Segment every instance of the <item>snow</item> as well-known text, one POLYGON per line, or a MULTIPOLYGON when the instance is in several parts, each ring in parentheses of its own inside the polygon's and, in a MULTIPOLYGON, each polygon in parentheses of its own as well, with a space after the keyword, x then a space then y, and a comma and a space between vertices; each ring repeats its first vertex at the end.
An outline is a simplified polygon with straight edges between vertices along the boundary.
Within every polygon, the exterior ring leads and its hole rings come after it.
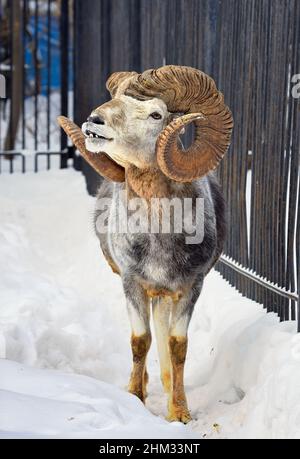
POLYGON ((183 436, 187 438, 196 437, 179 423, 169 424, 147 411, 139 400, 114 386, 83 376, 65 374, 57 371, 32 369, 10 361, 3 361, 1 365, 3 373, 1 380, 1 407, 0 428, 3 432, 0 437, 15 437, 16 429, 20 438, 47 438, 51 437, 86 438, 145 438, 149 432, 157 438, 170 438, 183 436))
POLYGON ((189 348, 186 369, 186 390, 193 420, 188 426, 165 421, 167 402, 160 385, 158 360, 154 340, 148 360, 150 379, 146 409, 139 400, 125 391, 131 367, 130 330, 120 279, 106 265, 93 232, 92 218, 94 199, 87 195, 82 175, 73 169, 25 174, 1 175, 0 186, 0 438, 216 438, 300 438, 300 339, 294 322, 279 323, 275 314, 266 314, 261 306, 243 297, 214 271, 207 277, 204 290, 196 306, 189 332, 189 348))

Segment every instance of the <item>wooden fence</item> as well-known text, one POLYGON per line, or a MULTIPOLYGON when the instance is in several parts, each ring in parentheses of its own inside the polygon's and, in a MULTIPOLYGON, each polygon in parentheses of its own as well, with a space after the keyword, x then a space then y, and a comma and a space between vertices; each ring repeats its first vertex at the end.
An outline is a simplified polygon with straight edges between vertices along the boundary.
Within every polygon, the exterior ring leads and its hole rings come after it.
MULTIPOLYGON (((85 1, 75 0, 75 119, 80 123, 97 104, 104 102, 108 97, 105 87, 105 80, 111 72, 121 70, 142 70, 168 64, 189 65, 201 69, 215 79, 234 115, 235 125, 231 147, 219 170, 219 174, 228 207, 228 237, 225 249, 226 256, 217 268, 226 279, 246 296, 264 304, 267 310, 277 312, 281 320, 299 319, 300 261, 300 207, 299 190, 300 100, 295 85, 294 75, 300 74, 300 0, 115 0, 85 1)), ((98 178, 84 165, 90 191, 94 193, 98 178)))

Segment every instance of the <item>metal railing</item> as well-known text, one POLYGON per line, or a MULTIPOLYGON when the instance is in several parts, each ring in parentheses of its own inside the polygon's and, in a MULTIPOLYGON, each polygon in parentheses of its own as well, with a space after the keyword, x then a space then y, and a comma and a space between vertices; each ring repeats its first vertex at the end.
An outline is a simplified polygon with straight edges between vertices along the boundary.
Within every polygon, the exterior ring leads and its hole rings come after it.
MULTIPOLYGON (((51 162, 50 157, 61 152, 60 167, 66 167, 67 161, 64 152, 68 146, 67 136, 57 127, 56 117, 61 114, 73 116, 73 17, 71 7, 73 2, 69 0, 60 1, 52 0, 0 0, 0 72, 6 79, 6 99, 0 100, 0 147, 2 170, 14 171, 14 162, 22 161, 22 172, 28 168, 29 163, 26 159, 28 155, 47 155, 47 167, 51 162)), ((35 157, 31 164, 36 165, 35 157)))

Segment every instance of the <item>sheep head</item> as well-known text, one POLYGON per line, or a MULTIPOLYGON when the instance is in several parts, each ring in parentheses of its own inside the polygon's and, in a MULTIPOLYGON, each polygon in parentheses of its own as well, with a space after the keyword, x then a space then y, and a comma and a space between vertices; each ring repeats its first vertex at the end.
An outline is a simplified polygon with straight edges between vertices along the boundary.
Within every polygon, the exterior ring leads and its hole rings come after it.
POLYGON ((188 67, 170 65, 138 74, 134 72, 116 72, 107 80, 107 87, 113 99, 94 110, 88 120, 82 127, 82 132, 77 128, 77 135, 80 139, 82 154, 101 175, 116 181, 124 181, 125 171, 131 164, 140 169, 151 168, 159 168, 168 178, 180 182, 190 182, 206 174, 216 168, 229 147, 233 121, 231 112, 224 103, 223 96, 217 89, 213 80, 201 71, 188 67), (183 128, 190 123, 195 123, 195 140, 187 150, 182 149, 179 140, 179 135, 183 128), (105 160, 105 168, 101 171, 101 163, 105 160))
POLYGON ((117 98, 115 98, 99 107, 92 112, 87 122, 83 124, 82 131, 86 137, 85 145, 88 150, 94 153, 104 152, 113 160, 118 164, 126 169, 131 165, 133 165, 140 169, 152 167, 157 167, 156 154, 156 142, 159 135, 169 122, 170 116, 166 105, 161 99, 155 98, 143 101, 122 94, 117 98))

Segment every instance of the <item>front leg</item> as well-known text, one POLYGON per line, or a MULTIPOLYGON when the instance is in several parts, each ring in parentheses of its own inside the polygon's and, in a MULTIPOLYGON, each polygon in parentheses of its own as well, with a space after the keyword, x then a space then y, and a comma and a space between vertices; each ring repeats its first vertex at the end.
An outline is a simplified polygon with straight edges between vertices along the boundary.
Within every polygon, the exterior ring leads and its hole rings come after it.
POLYGON ((172 378, 171 392, 169 396, 168 408, 169 412, 168 416, 168 420, 173 421, 179 421, 187 424, 191 419, 187 403, 184 386, 184 367, 186 358, 188 342, 187 333, 188 327, 195 303, 200 293, 202 286, 202 281, 201 285, 194 288, 173 305, 169 341, 169 348, 171 364, 171 374, 172 378))
POLYGON ((149 299, 144 290, 133 277, 126 277, 123 281, 123 285, 126 298, 128 311, 132 330, 131 343, 133 362, 133 366, 128 387, 129 392, 137 396, 144 403, 147 395, 146 388, 148 380, 148 375, 146 369, 146 359, 151 343, 149 299))
POLYGON ((173 302, 170 297, 162 297, 158 298, 152 298, 153 312, 153 318, 156 336, 157 345, 161 371, 161 379, 165 392, 169 394, 171 390, 171 365, 169 347, 169 340, 170 318, 173 302))

